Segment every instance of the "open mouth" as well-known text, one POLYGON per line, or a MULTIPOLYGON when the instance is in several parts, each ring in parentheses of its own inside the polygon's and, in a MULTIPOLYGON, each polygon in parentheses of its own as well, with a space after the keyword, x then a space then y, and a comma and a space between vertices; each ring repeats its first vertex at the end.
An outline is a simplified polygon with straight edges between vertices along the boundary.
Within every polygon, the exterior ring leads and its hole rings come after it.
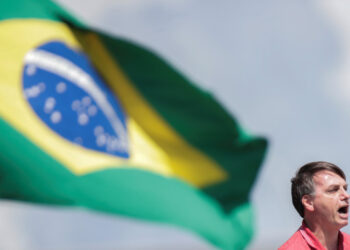
POLYGON ((350 206, 347 205, 345 205, 341 207, 338 209, 338 211, 341 215, 342 214, 347 214, 348 212, 348 207, 350 206))

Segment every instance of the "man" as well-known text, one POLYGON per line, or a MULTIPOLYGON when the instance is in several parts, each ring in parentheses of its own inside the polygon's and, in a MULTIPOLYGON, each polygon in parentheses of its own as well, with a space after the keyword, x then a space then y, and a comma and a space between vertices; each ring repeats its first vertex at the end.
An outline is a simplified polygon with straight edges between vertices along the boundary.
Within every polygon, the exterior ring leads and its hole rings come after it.
POLYGON ((291 180, 292 184, 292 198, 294 206, 303 219, 302 225, 296 233, 285 243, 278 250, 294 250, 315 249, 319 250, 324 249, 329 250, 350 249, 350 235, 340 231, 340 229, 348 224, 349 198, 345 174, 340 168, 333 164, 326 162, 311 162, 301 167, 294 178, 291 180))

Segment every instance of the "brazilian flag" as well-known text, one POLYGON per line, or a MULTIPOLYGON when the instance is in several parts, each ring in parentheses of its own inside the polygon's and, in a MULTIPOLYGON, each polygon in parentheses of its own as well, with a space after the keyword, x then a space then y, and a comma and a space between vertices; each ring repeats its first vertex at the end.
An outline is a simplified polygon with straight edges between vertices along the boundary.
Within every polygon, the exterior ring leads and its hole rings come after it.
POLYGON ((50 0, 0 0, 0 193, 0 197, 50 205, 77 206, 138 219, 170 224, 196 233, 218 248, 225 249, 244 249, 253 235, 253 212, 248 197, 266 150, 266 140, 246 134, 239 125, 210 94, 198 88, 165 61, 154 53, 132 42, 90 29, 50 0))

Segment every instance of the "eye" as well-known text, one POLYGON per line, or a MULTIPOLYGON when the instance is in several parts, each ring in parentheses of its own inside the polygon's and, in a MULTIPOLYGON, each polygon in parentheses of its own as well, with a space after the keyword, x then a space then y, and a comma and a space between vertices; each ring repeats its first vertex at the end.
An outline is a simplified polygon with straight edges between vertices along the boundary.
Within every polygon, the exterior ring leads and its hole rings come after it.
POLYGON ((334 187, 330 189, 329 188, 328 192, 331 193, 337 192, 339 189, 339 187, 334 187))

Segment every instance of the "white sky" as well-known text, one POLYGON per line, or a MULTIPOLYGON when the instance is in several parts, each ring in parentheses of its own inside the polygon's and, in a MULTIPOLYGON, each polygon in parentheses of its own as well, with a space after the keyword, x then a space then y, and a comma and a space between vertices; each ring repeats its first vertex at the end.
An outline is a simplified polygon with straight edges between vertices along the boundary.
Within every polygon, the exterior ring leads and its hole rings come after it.
MULTIPOLYGON (((228 0, 221 1, 195 0, 182 1, 140 0, 125 1, 102 0, 98 1, 60 0, 86 22, 111 33, 132 39, 155 50, 197 83, 213 92, 226 107, 251 133, 268 136, 270 143, 269 152, 252 194, 252 198, 257 211, 257 234, 250 250, 275 249, 287 239, 298 227, 301 221, 291 204, 290 193, 290 179, 298 167, 309 161, 326 160, 340 165, 350 178, 350 160, 348 153, 350 142, 350 31, 349 2, 344 0, 295 0, 291 1, 271 0, 258 1, 228 0)), ((150 246, 155 245, 161 250, 168 243, 173 246, 179 238, 185 243, 178 245, 182 250, 186 245, 205 247, 204 243, 195 237, 172 228, 159 229, 148 224, 140 225, 128 220, 78 211, 62 210, 1 202, 0 213, 0 235, 7 235, 6 239, 1 239, 0 246, 9 246, 13 249, 86 249, 111 249, 118 244, 125 247, 128 232, 132 232, 137 238, 150 246), (160 234, 164 237, 155 237, 160 234)), ((349 226, 344 231, 350 232, 349 226)), ((141 247, 135 243, 134 248, 141 247)))

